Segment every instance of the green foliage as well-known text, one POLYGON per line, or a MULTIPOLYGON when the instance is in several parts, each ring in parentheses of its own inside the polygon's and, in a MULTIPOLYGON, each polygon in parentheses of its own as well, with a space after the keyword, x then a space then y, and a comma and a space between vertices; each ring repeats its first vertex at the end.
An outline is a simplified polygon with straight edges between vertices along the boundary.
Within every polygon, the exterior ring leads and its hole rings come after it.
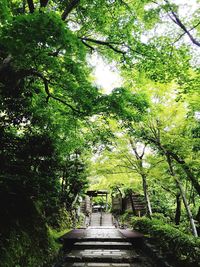
POLYGON ((0 21, 4 22, 5 21, 8 19, 9 19, 10 11, 8 5, 8 0, 2 0, 0 4, 0 21))
POLYGON ((47 222, 49 227, 52 227, 49 229, 53 232, 53 236, 56 238, 58 234, 63 232, 67 230, 65 229, 71 229, 72 227, 72 219, 71 215, 69 211, 67 211, 65 207, 59 207, 59 210, 55 209, 54 212, 52 212, 50 217, 47 222))
POLYGON ((149 105, 148 104, 147 98, 145 94, 139 93, 134 93, 123 88, 116 88, 116 89, 112 91, 112 93, 108 96, 110 108, 110 111, 114 111, 112 112, 121 119, 126 120, 140 121, 142 117, 142 114, 144 114, 149 105))
MULTIPOLYGON (((0 240, 1 249, 0 253, 1 261, 0 266, 28 266, 32 267, 48 265, 53 260, 57 253, 57 247, 55 241, 51 237, 47 228, 45 220, 40 211, 38 207, 34 204, 32 200, 25 195, 20 196, 16 194, 11 195, 9 190, 10 196, 6 207, 6 201, 3 207, 1 202, 1 219, 2 217, 0 232, 1 230, 1 242, 0 240), (9 213, 7 212, 9 209, 9 213)), ((5 199, 5 191, 1 195, 1 201, 5 199)))
POLYGON ((167 215, 175 211, 175 198, 177 187, 170 175, 162 147, 179 157, 180 163, 173 159, 173 169, 186 189, 186 195, 190 200, 190 206, 194 207, 197 201, 199 169, 199 121, 198 117, 199 107, 199 73, 198 66, 194 67, 195 55, 191 49, 190 44, 182 39, 182 32, 170 17, 175 11, 188 29, 195 28, 193 40, 199 32, 197 9, 189 19, 182 18, 177 5, 154 3, 148 0, 130 1, 84 0, 75 5, 66 17, 62 17, 70 1, 49 1, 47 6, 43 7, 34 1, 32 10, 27 1, 13 0, 3 0, 0 4, 0 144, 0 165, 1 169, 0 180, 0 210, 3 220, 3 232, 8 224, 11 235, 7 255, 12 255, 10 265, 22 261, 21 266, 39 266, 37 258, 42 260, 44 252, 51 254, 47 247, 51 246, 46 225, 59 229, 71 224, 69 212, 76 206, 75 200, 77 196, 83 194, 88 185, 87 176, 92 176, 93 186, 112 187, 123 182, 123 186, 142 191, 141 174, 146 176, 154 210, 167 215), (105 95, 91 81, 92 70, 87 59, 94 50, 110 62, 114 61, 124 76, 124 85, 105 95), (20 209, 22 205, 26 211, 36 209, 39 213, 37 217, 43 228, 35 227, 35 232, 45 233, 41 240, 46 240, 44 250, 40 243, 40 236, 36 234, 32 244, 30 231, 22 228, 24 223, 28 228, 35 219, 30 215, 26 221, 24 214, 20 209), (136 145, 149 145, 142 162, 135 157, 130 147, 130 138, 135 138, 136 145), (35 251, 28 260, 25 255, 32 245, 44 251, 35 251), (88 161, 92 157, 91 152, 96 152, 92 168, 88 169, 88 161), (15 229, 19 230, 20 247, 16 248, 17 233, 15 229), (170 199, 167 205, 165 196, 166 185, 170 199), (101 181, 99 186, 96 181, 101 181), (159 163, 164 160, 164 164, 159 163))
POLYGON ((60 17, 53 12, 45 13, 35 12, 34 14, 28 15, 21 15, 13 18, 13 20, 2 28, 1 40, 1 44, 6 48, 7 52, 13 56, 15 63, 20 64, 20 68, 21 67, 33 66, 34 60, 42 65, 46 66, 50 63, 55 62, 55 59, 49 57, 49 55, 57 50, 62 48, 66 49, 67 53, 75 55, 80 54, 79 48, 80 44, 73 34, 65 25, 60 19, 60 17))
POLYGON ((131 221, 133 217, 133 212, 129 210, 126 210, 128 211, 124 211, 126 212, 120 216, 119 219, 120 226, 123 227, 125 226, 128 227, 126 226, 130 227, 131 225, 131 221))
POLYGON ((29 267, 44 266, 48 266, 54 259, 58 252, 56 242, 47 234, 45 237, 43 228, 36 236, 34 232, 31 236, 29 233, 20 229, 15 229, 10 231, 10 235, 7 239, 7 242, 3 244, 4 247, 1 256, 1 261, 0 266, 5 267, 16 266, 20 267, 25 266, 29 267))
POLYGON ((163 252, 172 251, 173 255, 179 262, 179 264, 190 264, 194 266, 199 266, 200 256, 200 240, 191 236, 192 235, 187 235, 183 233, 178 229, 167 224, 163 224, 163 222, 157 219, 139 218, 135 219, 134 217, 132 224, 134 229, 138 230, 155 238, 157 246, 163 250, 163 252))

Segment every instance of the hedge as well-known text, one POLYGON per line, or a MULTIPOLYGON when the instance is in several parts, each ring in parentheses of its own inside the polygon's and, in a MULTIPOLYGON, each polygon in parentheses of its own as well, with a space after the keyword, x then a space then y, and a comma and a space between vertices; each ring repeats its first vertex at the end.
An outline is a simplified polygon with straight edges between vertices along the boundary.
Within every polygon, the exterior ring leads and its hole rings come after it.
POLYGON ((178 229, 168 224, 164 224, 162 221, 155 219, 149 219, 144 217, 142 218, 132 218, 132 225, 134 229, 149 235, 149 236, 155 238, 156 244, 164 253, 169 252, 173 253, 176 260, 190 264, 194 266, 200 266, 200 239, 196 238, 191 235, 188 235, 182 232, 178 229))

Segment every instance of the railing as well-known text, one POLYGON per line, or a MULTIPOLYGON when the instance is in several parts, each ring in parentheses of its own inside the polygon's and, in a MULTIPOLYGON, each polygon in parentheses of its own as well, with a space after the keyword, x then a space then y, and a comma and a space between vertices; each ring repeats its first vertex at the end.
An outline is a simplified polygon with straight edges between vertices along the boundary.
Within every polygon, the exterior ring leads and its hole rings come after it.
POLYGON ((100 216, 100 226, 102 226, 103 216, 102 208, 101 207, 100 216))

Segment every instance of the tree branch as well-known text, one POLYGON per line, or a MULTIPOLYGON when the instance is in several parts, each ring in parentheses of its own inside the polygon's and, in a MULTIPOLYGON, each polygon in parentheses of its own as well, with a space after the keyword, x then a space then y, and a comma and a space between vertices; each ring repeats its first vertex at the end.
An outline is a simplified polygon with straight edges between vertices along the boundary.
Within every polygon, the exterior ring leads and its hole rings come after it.
POLYGON ((106 41, 98 40, 90 38, 84 37, 79 37, 83 44, 90 48, 91 50, 95 50, 95 48, 87 43, 90 42, 99 45, 106 46, 111 49, 115 52, 121 54, 122 54, 124 61, 126 61, 126 57, 127 51, 124 51, 120 49, 117 47, 115 46, 120 46, 125 48, 129 50, 131 52, 139 55, 143 57, 146 57, 150 59, 153 59, 153 57, 149 55, 135 49, 133 49, 127 44, 120 42, 106 41))
POLYGON ((135 171, 126 171, 124 172, 106 172, 103 174, 110 174, 115 175, 116 174, 120 174, 133 173, 135 171))
POLYGON ((112 49, 113 51, 121 54, 124 55, 127 53, 123 51, 118 49, 119 48, 117 48, 112 45, 122 45, 122 43, 111 42, 105 41, 97 40, 90 38, 82 37, 80 38, 83 43, 85 40, 85 45, 86 43, 86 42, 90 42, 95 43, 99 45, 103 45, 108 47, 112 49))
MULTIPOLYGON (((195 45, 200 47, 200 42, 194 38, 190 32, 182 22, 180 18, 178 16, 174 11, 171 6, 171 5, 168 0, 165 0, 165 1, 168 5, 170 9, 171 13, 171 15, 169 14, 170 19, 176 24, 183 30, 185 34, 187 34, 190 39, 191 40, 194 45, 195 43, 195 45)), ((197 22, 196 28, 200 23, 200 22, 198 24, 197 22)))
POLYGON ((59 102, 67 106, 73 111, 76 113, 78 113, 85 114, 85 113, 75 108, 70 104, 66 102, 66 101, 55 96, 50 93, 48 83, 49 82, 47 78, 45 77, 40 73, 34 70, 30 70, 25 73, 24 77, 27 76, 36 76, 42 80, 44 84, 45 91, 47 95, 47 97, 46 101, 49 102, 47 101, 51 98, 58 101, 59 102))
POLYGON ((200 47, 200 42, 194 38, 186 27, 179 18, 175 12, 172 12, 173 15, 176 21, 176 23, 188 36, 192 42, 194 44, 200 47))
POLYGON ((61 17, 63 19, 61 20, 66 20, 66 19, 69 14, 80 2, 80 0, 71 0, 67 6, 66 7, 61 17))
POLYGON ((94 51, 96 49, 90 45, 83 40, 81 40, 84 45, 91 49, 91 51, 94 51))
POLYGON ((165 187, 162 185, 160 185, 162 189, 163 189, 168 192, 174 196, 176 196, 176 193, 175 193, 171 190, 170 189, 165 187))
POLYGON ((136 170, 135 166, 130 167, 127 165, 123 165, 119 164, 115 166, 118 167, 130 169, 133 171, 131 172, 135 172, 136 170))
MULTIPOLYGON (((175 40, 173 44, 174 44, 180 40, 186 33, 187 32, 183 32, 183 33, 179 35, 177 39, 175 40)), ((199 22, 187 31, 191 32, 189 31, 191 31, 200 25, 200 22, 199 22)))

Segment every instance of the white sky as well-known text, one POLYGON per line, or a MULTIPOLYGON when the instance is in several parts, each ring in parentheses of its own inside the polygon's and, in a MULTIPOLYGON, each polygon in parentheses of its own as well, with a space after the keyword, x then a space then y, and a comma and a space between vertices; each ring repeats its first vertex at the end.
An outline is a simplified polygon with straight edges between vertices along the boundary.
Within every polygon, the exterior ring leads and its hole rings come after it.
POLYGON ((109 94, 114 88, 119 87, 122 85, 122 79, 120 76, 120 74, 116 66, 116 63, 107 63, 101 56, 96 53, 93 53, 91 57, 88 60, 89 62, 94 68, 93 74, 95 79, 95 84, 103 89, 103 93, 105 93, 109 94))

